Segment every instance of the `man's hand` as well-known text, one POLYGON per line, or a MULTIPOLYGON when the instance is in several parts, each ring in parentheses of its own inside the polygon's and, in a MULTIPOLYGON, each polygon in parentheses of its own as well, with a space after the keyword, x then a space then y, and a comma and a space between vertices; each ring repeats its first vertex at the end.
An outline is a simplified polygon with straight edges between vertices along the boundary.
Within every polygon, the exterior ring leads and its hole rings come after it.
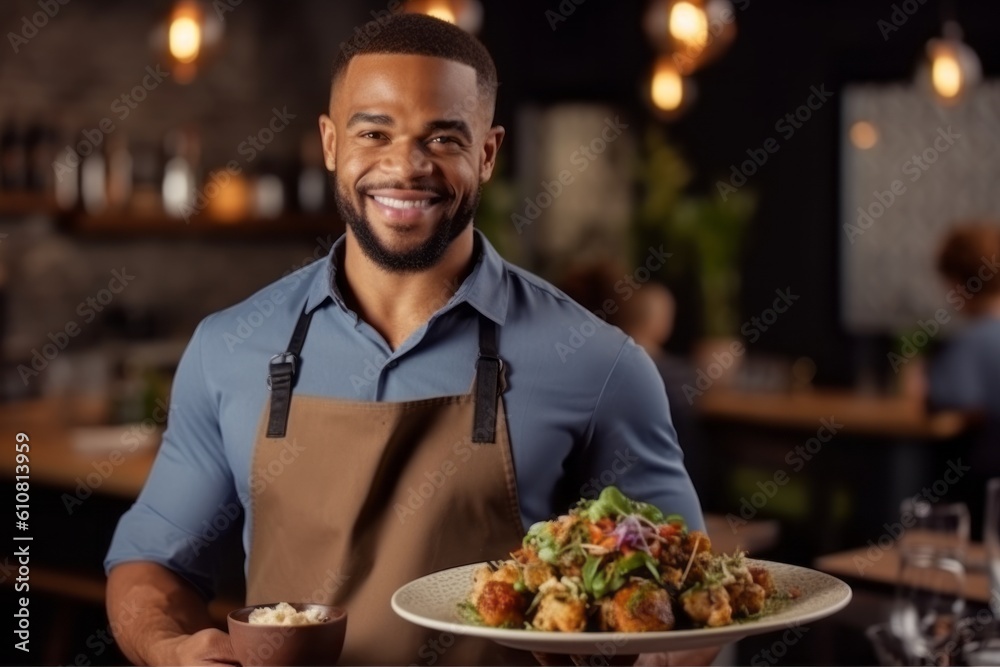
POLYGON ((179 575, 163 566, 153 562, 133 561, 117 565, 109 572, 107 591, 107 611, 118 647, 134 665, 200 665, 237 664, 228 635, 214 628, 205 603, 196 590, 179 575))
POLYGON ((228 634, 216 629, 204 629, 189 635, 180 635, 159 641, 150 648, 150 665, 174 665, 197 666, 224 665, 239 665, 228 634))

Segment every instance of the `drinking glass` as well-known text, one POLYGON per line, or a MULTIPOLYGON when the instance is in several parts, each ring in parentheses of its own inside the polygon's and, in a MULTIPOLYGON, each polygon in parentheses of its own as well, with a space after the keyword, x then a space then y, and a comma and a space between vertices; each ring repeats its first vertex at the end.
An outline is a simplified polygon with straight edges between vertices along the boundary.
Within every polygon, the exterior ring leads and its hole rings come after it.
POLYGON ((990 596, 989 605, 995 621, 990 625, 979 629, 980 638, 965 648, 965 657, 968 665, 1000 665, 1000 478, 994 478, 987 481, 983 531, 983 540, 990 580, 990 596))
POLYGON ((990 580, 990 607, 996 620, 1000 621, 1000 477, 991 479, 987 482, 986 497, 986 503, 984 515, 983 539, 988 565, 990 580))
POLYGON ((965 503, 933 504, 921 499, 909 499, 901 505, 901 523, 904 528, 898 542, 899 570, 895 603, 890 621, 891 631, 903 640, 913 660, 923 664, 947 664, 949 660, 945 648, 955 637, 956 629, 965 609, 965 562, 969 536, 969 512, 965 503))

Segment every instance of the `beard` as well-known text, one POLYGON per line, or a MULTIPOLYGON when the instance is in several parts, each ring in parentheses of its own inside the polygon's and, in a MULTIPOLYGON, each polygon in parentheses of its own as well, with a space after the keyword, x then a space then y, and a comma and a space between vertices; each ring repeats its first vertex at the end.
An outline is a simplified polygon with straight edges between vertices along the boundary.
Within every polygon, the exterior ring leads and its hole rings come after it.
MULTIPOLYGON (((391 273, 402 273, 423 271, 435 266, 441 259, 454 239, 458 237, 471 223, 480 200, 482 186, 469 198, 463 201, 454 215, 442 217, 435 226, 429 238, 417 247, 402 251, 395 251, 385 246, 378 238, 365 212, 363 202, 360 209, 356 208, 349 195, 333 172, 331 176, 336 207, 341 218, 354 234, 362 251, 367 258, 381 268, 391 273)), ((379 184, 378 188, 403 188, 411 187, 405 183, 379 184)), ((427 190, 435 195, 441 194, 429 186, 427 190)))

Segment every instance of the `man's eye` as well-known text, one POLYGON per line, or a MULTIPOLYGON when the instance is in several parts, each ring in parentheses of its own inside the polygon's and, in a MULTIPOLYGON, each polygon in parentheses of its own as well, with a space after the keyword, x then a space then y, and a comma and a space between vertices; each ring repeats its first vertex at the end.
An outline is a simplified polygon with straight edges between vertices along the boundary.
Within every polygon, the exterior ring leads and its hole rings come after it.
POLYGON ((384 139, 386 137, 380 132, 372 131, 360 133, 359 137, 363 139, 378 140, 384 139))
POLYGON ((455 137, 447 136, 437 136, 430 139, 430 143, 448 144, 452 144, 459 145, 460 143, 455 137))

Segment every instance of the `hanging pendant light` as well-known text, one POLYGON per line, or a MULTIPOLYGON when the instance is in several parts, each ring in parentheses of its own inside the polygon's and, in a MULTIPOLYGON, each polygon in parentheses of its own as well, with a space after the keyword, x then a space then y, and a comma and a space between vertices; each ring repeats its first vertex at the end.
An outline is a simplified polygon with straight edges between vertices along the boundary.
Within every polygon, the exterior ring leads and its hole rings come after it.
POLYGON ((735 13, 730 0, 653 0, 644 17, 643 26, 651 44, 659 50, 672 52, 679 68, 687 75, 719 57, 736 36, 735 13))
POLYGON ((151 37, 151 43, 154 51, 162 54, 169 64, 174 81, 182 84, 191 82, 206 60, 216 52, 223 34, 223 23, 214 12, 206 12, 202 3, 197 0, 179 0, 174 6, 168 19, 155 28, 151 37))
POLYGON ((940 103, 950 105, 958 103, 970 89, 979 83, 982 77, 982 69, 980 61, 974 50, 962 41, 962 31, 956 21, 946 21, 943 28, 943 38, 931 39, 927 45, 927 60, 919 69, 918 76, 923 87, 929 90, 940 103))
POLYGON ((694 82, 689 78, 684 76, 670 55, 664 54, 658 57, 654 64, 648 91, 648 98, 652 105, 655 114, 662 119, 669 120, 677 117, 692 103, 695 93, 694 82))
POLYGON ((419 13, 432 16, 456 25, 471 34, 477 34, 482 25, 483 17, 483 8, 480 0, 408 0, 404 6, 404 13, 419 13))

